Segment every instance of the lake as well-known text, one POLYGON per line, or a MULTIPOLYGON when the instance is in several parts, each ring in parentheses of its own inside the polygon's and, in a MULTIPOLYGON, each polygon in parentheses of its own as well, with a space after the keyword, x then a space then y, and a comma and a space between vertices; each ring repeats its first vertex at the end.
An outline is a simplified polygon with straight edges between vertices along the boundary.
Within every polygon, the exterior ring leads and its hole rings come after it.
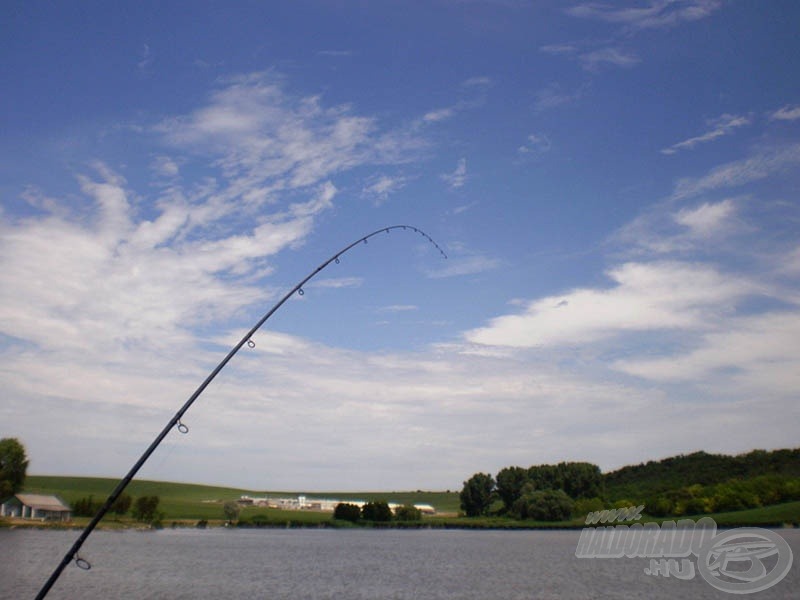
MULTIPOLYGON (((697 574, 690 580, 644 574, 648 559, 581 559, 574 557, 580 531, 367 530, 363 529, 167 529, 159 531, 94 532, 80 552, 93 566, 88 572, 71 565, 65 570, 47 598, 92 599, 230 598, 235 599, 449 599, 618 598, 742 598, 715 589, 697 574)), ((78 531, 0 529, 0 599, 33 598, 78 535, 78 531)), ((770 589, 746 597, 762 599, 797 598, 800 585, 797 562, 800 558, 800 529, 778 530, 791 547, 796 560, 786 578, 770 589)))

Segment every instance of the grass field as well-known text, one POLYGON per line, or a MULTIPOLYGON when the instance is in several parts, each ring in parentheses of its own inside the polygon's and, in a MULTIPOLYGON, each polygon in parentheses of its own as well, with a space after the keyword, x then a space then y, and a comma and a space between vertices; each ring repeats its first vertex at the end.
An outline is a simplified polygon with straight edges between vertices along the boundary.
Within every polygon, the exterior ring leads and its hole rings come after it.
MULTIPOLYGON (((163 524, 168 527, 172 522, 192 525, 201 520, 207 520, 212 524, 224 522, 223 504, 245 495, 255 496, 294 497, 305 494, 308 498, 329 498, 366 501, 383 500, 400 504, 430 503, 436 510, 438 515, 424 518, 423 525, 437 527, 480 528, 544 528, 583 527, 583 519, 554 523, 550 522, 518 521, 503 517, 464 518, 456 516, 459 509, 459 498, 457 492, 334 492, 314 493, 292 492, 269 492, 191 484, 134 480, 125 491, 134 498, 145 495, 155 495, 160 497, 159 509, 164 513, 163 524)), ((56 494, 69 503, 90 495, 99 501, 104 500, 117 484, 117 480, 98 478, 27 476, 24 492, 30 493, 56 494)), ((710 514, 719 527, 800 525, 800 501, 734 512, 710 514)), ((270 526, 323 526, 331 523, 331 513, 249 507, 242 510, 239 518, 245 523, 270 526)), ((109 526, 115 526, 115 516, 107 516, 104 522, 109 526)), ((676 518, 656 519, 646 517, 640 522, 671 520, 676 518)), ((89 521, 85 518, 76 518, 74 524, 79 526, 89 521)))
MULTIPOLYGON (((243 495, 262 497, 266 495, 277 497, 296 497, 303 494, 310 498, 333 498, 345 501, 358 499, 366 501, 383 500, 400 504, 431 504, 438 513, 457 513, 459 509, 458 493, 452 492, 365 492, 361 493, 343 492, 328 492, 312 493, 279 491, 269 492, 190 484, 133 480, 124 492, 135 498, 155 495, 160 497, 159 510, 164 512, 164 521, 200 519, 213 520, 224 518, 223 509, 224 502, 236 500, 243 495)), ((28 493, 55 494, 70 504, 83 497, 92 496, 98 501, 104 501, 119 482, 113 479, 45 476, 32 476, 27 476, 24 491, 28 493)), ((269 514, 283 519, 279 513, 289 513, 292 519, 310 520, 315 522, 319 520, 330 520, 330 514, 304 511, 282 511, 270 509, 269 514)), ((240 516, 247 518, 266 510, 257 508, 245 508, 240 516)))

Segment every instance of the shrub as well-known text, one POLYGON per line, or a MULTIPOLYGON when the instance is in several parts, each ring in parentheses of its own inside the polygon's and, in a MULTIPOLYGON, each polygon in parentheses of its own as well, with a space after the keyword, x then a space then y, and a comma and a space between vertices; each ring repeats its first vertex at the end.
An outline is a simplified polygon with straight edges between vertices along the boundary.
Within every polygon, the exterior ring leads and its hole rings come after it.
POLYGON ((90 496, 79 499, 72 504, 72 511, 75 516, 86 517, 93 517, 98 512, 102 505, 102 503, 98 501, 94 501, 93 496, 90 496))
POLYGON ((570 518, 574 509, 574 501, 561 490, 543 490, 526 493, 514 503, 511 513, 521 519, 532 519, 540 521, 564 521, 570 518))
POLYGON ((346 503, 338 503, 335 508, 333 518, 340 520, 349 521, 354 523, 358 522, 361 517, 361 510, 357 505, 346 503))
POLYGON ((388 522, 392 520, 392 512, 387 502, 385 500, 365 503, 361 510, 361 515, 364 520, 375 522, 388 522))
POLYGON ((422 514, 420 510, 411 505, 405 505, 400 507, 396 510, 395 515, 396 520, 401 521, 418 521, 422 519, 422 514))

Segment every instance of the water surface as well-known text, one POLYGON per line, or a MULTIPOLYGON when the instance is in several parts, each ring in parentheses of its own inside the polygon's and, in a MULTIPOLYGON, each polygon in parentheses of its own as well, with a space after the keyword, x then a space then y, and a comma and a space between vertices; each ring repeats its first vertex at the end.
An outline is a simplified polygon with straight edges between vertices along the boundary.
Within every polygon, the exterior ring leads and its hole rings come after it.
MULTIPOLYGON (((632 598, 651 599, 684 598, 740 598, 714 589, 697 574, 692 581, 646 575, 647 559, 578 559, 574 555, 580 531, 349 530, 311 529, 225 530, 170 529, 159 531, 94 532, 80 554, 94 565, 88 572, 69 565, 47 598, 93 599, 123 598, 127 600, 175 598, 198 599, 394 599, 557 599, 632 598)), ((79 534, 75 531, 23 530, 0 530, 0 599, 33 597, 79 534)), ((800 530, 779 530, 794 552, 795 562, 787 577, 773 588, 747 597, 762 599, 797 598, 800 587, 797 562, 800 557, 800 530)))

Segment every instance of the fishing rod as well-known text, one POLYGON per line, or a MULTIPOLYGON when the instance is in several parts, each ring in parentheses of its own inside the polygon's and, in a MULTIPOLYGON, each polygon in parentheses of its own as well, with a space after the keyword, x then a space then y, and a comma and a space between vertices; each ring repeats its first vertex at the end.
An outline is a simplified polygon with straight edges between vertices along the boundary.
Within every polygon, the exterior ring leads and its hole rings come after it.
POLYGON ((68 564, 74 560, 79 569, 89 570, 92 565, 78 554, 83 544, 151 455, 173 428, 177 428, 180 433, 184 434, 188 433, 188 428, 181 420, 183 416, 219 373, 246 343, 251 349, 256 344, 251 338, 273 314, 294 294, 304 295, 303 286, 331 263, 339 264, 341 256, 359 244, 366 244, 369 239, 382 233, 389 233, 394 229, 410 230, 419 234, 429 241, 446 260, 447 255, 437 243, 425 232, 413 226, 407 225, 395 225, 379 229, 354 241, 334 254, 299 282, 288 292, 250 329, 213 370, 166 425, 115 488, 72 546, 36 596, 37 600, 44 598, 55 583, 68 564))

